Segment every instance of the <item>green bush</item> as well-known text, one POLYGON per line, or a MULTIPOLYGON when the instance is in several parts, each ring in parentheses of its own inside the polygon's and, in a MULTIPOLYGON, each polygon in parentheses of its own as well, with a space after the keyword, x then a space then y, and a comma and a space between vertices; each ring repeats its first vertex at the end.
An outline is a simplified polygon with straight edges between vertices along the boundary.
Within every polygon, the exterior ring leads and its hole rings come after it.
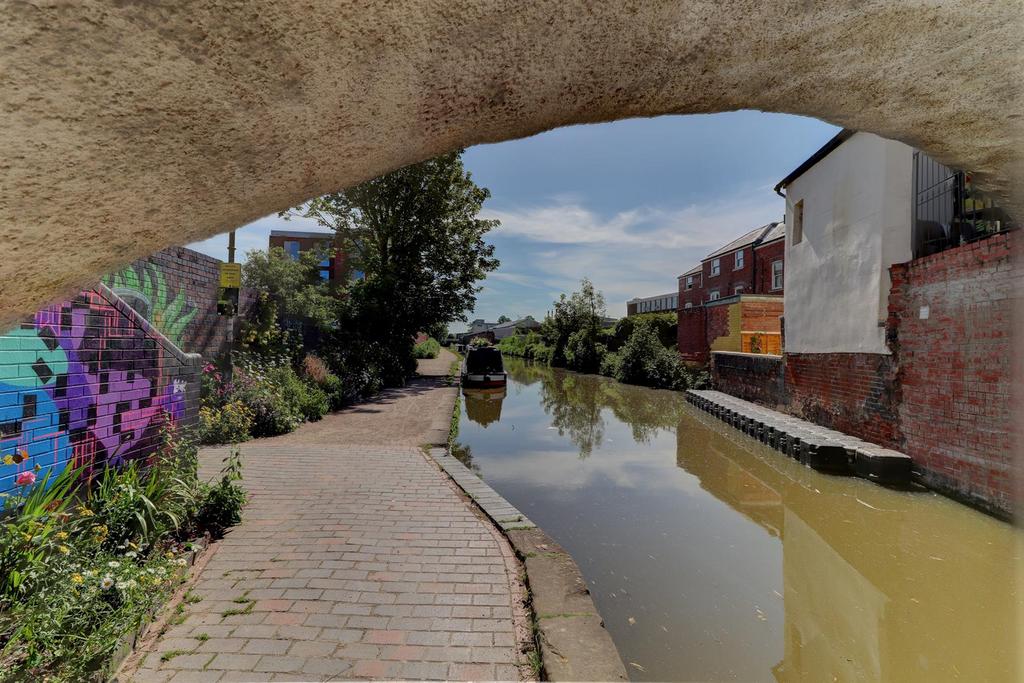
POLYGON ((413 349, 414 357, 418 359, 432 359, 437 358, 440 350, 440 344, 435 338, 429 338, 424 341, 415 345, 413 349))
POLYGON ((253 427, 254 415, 252 410, 239 400, 231 400, 220 406, 201 406, 199 413, 199 432, 201 442, 205 444, 222 444, 243 442, 249 439, 253 427))
POLYGON ((609 361, 607 368, 614 372, 613 376, 618 380, 627 383, 662 388, 683 390, 689 388, 696 388, 706 383, 706 375, 689 370, 682 362, 675 351, 664 347, 658 338, 653 327, 648 325, 638 325, 617 355, 617 361, 609 361), (617 362, 617 367, 612 366, 617 362))
POLYGON ((587 327, 576 331, 570 334, 564 350, 565 361, 568 368, 579 372, 593 373, 598 371, 603 357, 607 350, 605 346, 598 341, 597 330, 587 327))
POLYGON ((552 352, 551 348, 545 345, 542 337, 534 331, 530 331, 526 334, 518 333, 502 339, 497 346, 504 355, 519 357, 535 360, 549 365, 552 352))
POLYGON ((609 338, 607 342, 609 348, 614 351, 618 351, 632 335, 635 329, 640 326, 646 326, 653 330, 662 345, 667 348, 675 348, 677 343, 677 315, 673 313, 647 313, 620 318, 611 330, 606 331, 609 338))
POLYGON ((0 526, 0 679, 78 681, 98 679, 114 650, 172 593, 187 565, 182 539, 195 537, 207 530, 216 532, 236 521, 244 496, 234 483, 240 476, 237 454, 233 454, 219 484, 202 484, 197 477, 197 452, 193 441, 168 429, 148 470, 133 462, 118 468, 108 467, 95 474, 90 487, 81 470, 67 469, 56 477, 30 482, 7 500, 7 514, 0 526))
POLYGON ((621 358, 618 353, 609 351, 604 356, 601 361, 599 372, 602 375, 615 378, 619 375, 621 366, 621 358))
POLYGON ((215 535, 219 535, 223 530, 240 522, 242 509, 247 499, 245 491, 236 482, 242 480, 240 454, 234 449, 224 460, 224 465, 221 471, 221 478, 217 483, 207 486, 203 502, 198 511, 197 518, 200 525, 215 535))

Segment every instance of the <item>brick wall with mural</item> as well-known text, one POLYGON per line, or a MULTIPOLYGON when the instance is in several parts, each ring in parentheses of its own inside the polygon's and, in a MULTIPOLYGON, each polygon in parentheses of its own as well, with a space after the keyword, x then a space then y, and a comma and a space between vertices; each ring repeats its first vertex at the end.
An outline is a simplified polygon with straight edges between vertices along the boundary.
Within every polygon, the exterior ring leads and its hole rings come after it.
POLYGON ((1020 234, 1015 232, 989 238, 893 267, 889 306, 890 343, 899 358, 899 382, 903 390, 898 412, 906 453, 913 458, 925 482, 940 489, 953 489, 964 497, 1008 510, 1014 501, 1013 456, 1015 424, 1012 393, 1014 350, 1012 342, 1013 311, 1024 279, 1024 270, 1020 263, 1020 234))
MULTIPOLYGON (((13 489, 18 475, 38 469, 41 477, 48 470, 58 472, 69 466, 91 467, 149 457, 159 443, 161 428, 168 423, 191 424, 196 418, 202 358, 184 353, 108 287, 101 285, 70 300, 47 307, 15 329, 0 336, 0 493, 13 489)), ((164 325, 181 332, 198 313, 189 317, 171 296, 164 325)))
MULTIPOLYGON (((102 281, 148 320, 170 340, 186 352, 199 354, 208 359, 215 358, 228 349, 231 319, 217 314, 220 260, 183 247, 173 247, 135 262, 119 272, 107 276, 102 281)), ((240 297, 239 307, 242 314, 252 302, 244 289, 240 297)))

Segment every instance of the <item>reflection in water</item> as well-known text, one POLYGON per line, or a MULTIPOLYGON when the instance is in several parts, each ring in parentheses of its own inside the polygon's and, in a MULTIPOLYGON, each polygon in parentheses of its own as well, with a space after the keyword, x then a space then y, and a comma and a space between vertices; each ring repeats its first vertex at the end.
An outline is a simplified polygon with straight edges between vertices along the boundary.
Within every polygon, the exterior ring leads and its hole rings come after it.
POLYGON ((500 419, 502 403, 506 395, 506 387, 484 389, 475 389, 463 388, 463 394, 467 418, 485 428, 490 424, 500 419))
POLYGON ((467 413, 460 429, 460 443, 473 449, 473 463, 487 481, 568 549, 580 565, 608 628, 634 679, 653 680, 903 681, 968 680, 1014 680, 1018 631, 1015 618, 1022 601, 1014 583, 1021 539, 1018 530, 930 493, 891 491, 860 480, 820 474, 782 457, 686 405, 680 394, 622 385, 604 378, 573 374, 508 359, 509 394, 497 419, 478 423, 467 413))

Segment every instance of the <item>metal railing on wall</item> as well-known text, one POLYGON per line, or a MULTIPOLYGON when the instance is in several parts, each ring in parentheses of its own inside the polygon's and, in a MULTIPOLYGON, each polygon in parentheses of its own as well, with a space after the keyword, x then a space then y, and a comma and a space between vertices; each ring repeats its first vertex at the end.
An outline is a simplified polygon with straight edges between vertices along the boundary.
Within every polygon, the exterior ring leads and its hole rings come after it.
POLYGON ((915 150, 913 160, 913 257, 918 258, 939 252, 1016 228, 1015 222, 992 198, 981 191, 973 184, 970 173, 954 169, 938 162, 922 152, 915 150))

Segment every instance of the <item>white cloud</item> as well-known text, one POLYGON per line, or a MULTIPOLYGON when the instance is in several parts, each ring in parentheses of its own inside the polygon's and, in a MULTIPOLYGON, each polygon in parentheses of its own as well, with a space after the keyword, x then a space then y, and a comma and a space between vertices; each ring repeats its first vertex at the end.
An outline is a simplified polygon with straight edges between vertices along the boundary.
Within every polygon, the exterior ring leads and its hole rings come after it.
POLYGON ((782 201, 764 187, 729 198, 677 208, 639 207, 604 218, 577 202, 558 200, 549 205, 507 210, 486 210, 487 217, 500 219, 501 225, 495 233, 542 243, 586 245, 611 245, 662 248, 701 248, 710 250, 761 224, 780 219, 783 211, 782 201))

